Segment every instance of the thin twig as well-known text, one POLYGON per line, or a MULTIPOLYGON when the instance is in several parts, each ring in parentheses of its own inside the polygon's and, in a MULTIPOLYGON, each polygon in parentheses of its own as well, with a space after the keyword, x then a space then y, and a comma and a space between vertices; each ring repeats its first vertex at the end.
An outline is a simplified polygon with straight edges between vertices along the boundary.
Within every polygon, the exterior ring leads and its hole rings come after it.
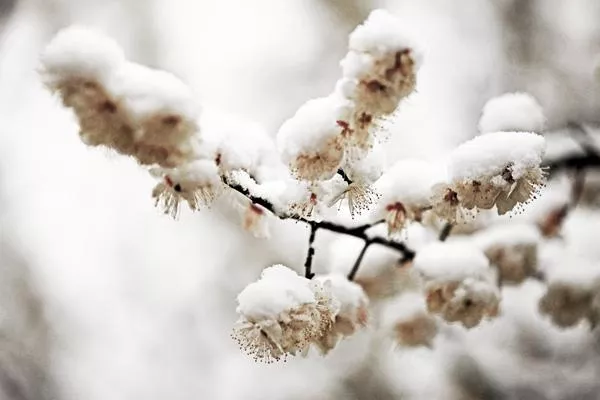
POLYGON ((310 225, 310 233, 308 243, 308 248, 307 255, 304 266, 305 268, 305 277, 308 279, 312 279, 315 275, 312 271, 312 265, 313 257, 315 252, 314 245, 315 238, 318 227, 316 223, 312 222, 310 225))
POLYGON ((341 176, 345 182, 349 185, 353 183, 353 182, 347 175, 341 168, 337 170, 337 174, 341 176))
POLYGON ((353 281, 357 273, 361 263, 369 246, 370 246, 372 242, 368 241, 366 241, 363 246, 351 270, 348 275, 348 280, 353 281))
POLYGON ((253 202, 260 205, 267 210, 279 218, 285 220, 290 219, 309 224, 314 224, 317 228, 358 238, 364 241, 370 240, 374 243, 396 250, 402 253, 405 259, 409 260, 414 258, 415 252, 408 248, 402 243, 382 238, 376 238, 370 239, 366 232, 369 229, 381 223, 383 221, 377 221, 370 224, 366 224, 354 227, 349 227, 331 222, 327 221, 312 221, 295 214, 287 214, 281 215, 277 213, 273 205, 267 200, 250 194, 249 190, 238 184, 229 182, 224 180, 225 184, 232 189, 243 195, 253 202))
POLYGON ((441 231, 439 235, 439 241, 443 242, 444 241, 445 241, 450 234, 454 226, 455 225, 449 222, 446 222, 446 223, 441 231))

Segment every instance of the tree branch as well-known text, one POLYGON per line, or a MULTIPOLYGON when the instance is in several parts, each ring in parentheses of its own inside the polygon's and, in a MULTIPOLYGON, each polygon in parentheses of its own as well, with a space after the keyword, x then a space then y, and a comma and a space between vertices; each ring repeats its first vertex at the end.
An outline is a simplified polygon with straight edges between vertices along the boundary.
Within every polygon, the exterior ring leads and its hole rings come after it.
POLYGON ((354 279, 366 252, 371 243, 370 241, 366 241, 363 246, 351 270, 348 275, 347 279, 351 281, 354 280, 354 279))
POLYGON ((313 245, 315 240, 316 232, 318 229, 317 223, 311 222, 310 225, 310 233, 308 243, 308 248, 307 255, 304 266, 305 268, 305 277, 308 279, 312 279, 315 275, 312 271, 312 262, 315 251, 313 245))
POLYGON ((441 231, 439 235, 439 241, 443 242, 444 241, 445 241, 450 234, 454 226, 452 223, 448 222, 446 222, 446 223, 441 231))
MULTIPOLYGON (((241 185, 236 183, 229 182, 227 178, 222 178, 224 184, 247 198, 254 203, 261 206, 282 220, 290 219, 305 223, 309 225, 311 229, 309 240, 309 248, 305 264, 307 278, 314 275, 312 272, 312 259, 314 255, 314 249, 312 246, 317 229, 321 229, 357 238, 365 242, 364 252, 372 244, 378 244, 402 253, 402 260, 407 261, 412 260, 415 256, 415 251, 409 248, 403 243, 380 237, 369 237, 367 231, 371 228, 383 222, 380 220, 373 223, 350 227, 327 221, 312 221, 296 214, 279 214, 271 202, 263 198, 251 194, 249 190, 241 185)), ((361 260, 357 260, 353 269, 356 268, 353 275, 357 272, 361 260)))

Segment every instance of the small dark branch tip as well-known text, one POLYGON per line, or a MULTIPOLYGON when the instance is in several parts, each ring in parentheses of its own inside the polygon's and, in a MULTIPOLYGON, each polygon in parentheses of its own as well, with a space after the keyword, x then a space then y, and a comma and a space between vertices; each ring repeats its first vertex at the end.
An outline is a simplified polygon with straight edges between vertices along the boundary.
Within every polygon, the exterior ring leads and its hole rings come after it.
POLYGON ((349 185, 353 183, 353 182, 347 175, 341 168, 337 170, 337 174, 341 176, 345 182, 349 185))

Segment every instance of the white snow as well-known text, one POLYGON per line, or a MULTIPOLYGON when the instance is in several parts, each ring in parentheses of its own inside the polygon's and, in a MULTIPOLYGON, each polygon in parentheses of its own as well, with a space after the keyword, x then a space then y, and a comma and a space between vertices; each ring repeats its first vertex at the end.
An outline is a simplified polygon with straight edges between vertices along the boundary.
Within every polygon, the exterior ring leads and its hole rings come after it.
POLYGON ((479 122, 479 129, 481 133, 485 133, 505 131, 542 132, 544 129, 546 119, 542 108, 536 99, 528 93, 517 92, 513 93, 507 93, 489 100, 483 108, 482 115, 479 122))
POLYGON ((515 222, 493 225, 476 233, 471 237, 474 244, 484 249, 494 245, 505 245, 536 244, 541 240, 541 235, 538 227, 530 223, 521 222, 513 221, 515 222))
POLYGON ((200 109, 190 88, 176 76, 166 71, 152 69, 136 63, 127 62, 114 72, 114 76, 111 82, 110 89, 116 97, 121 98, 131 117, 135 120, 140 122, 157 114, 164 115, 176 114, 189 121, 195 121, 199 116, 200 109))
MULTIPOLYGON (((358 26, 350 35, 349 40, 349 49, 359 52, 368 53, 374 56, 381 56, 387 53, 410 49, 414 51, 415 47, 410 35, 403 27, 402 21, 387 11, 382 9, 378 9, 371 12, 363 24, 358 26)), ((420 56, 413 56, 418 64, 420 61, 420 56)))
POLYGON ((458 242, 436 242, 423 247, 419 250, 413 262, 414 268, 428 280, 455 281, 461 281, 468 278, 475 278, 484 280, 488 280, 492 271, 489 265, 489 261, 483 252, 473 244, 458 242))
POLYGON ((277 319, 280 313, 294 308, 304 304, 312 303, 316 300, 314 294, 310 287, 310 281, 287 267, 279 264, 267 268, 263 271, 259 280, 248 285, 237 297, 238 303, 237 312, 245 316, 248 320, 273 319, 277 319))
POLYGON ((124 53, 117 43, 100 32, 80 26, 71 26, 58 32, 54 38, 46 47, 41 57, 41 63, 45 77, 53 81, 58 81, 75 77, 106 82, 113 72, 122 66, 125 61, 124 53))
POLYGON ((325 285, 330 284, 330 288, 334 298, 340 303, 340 315, 350 315, 354 313, 358 307, 365 306, 368 304, 368 299, 361 286, 349 280, 345 276, 340 273, 334 273, 330 274, 316 276, 315 279, 325 285))
POLYGON ((448 167, 450 178, 456 181, 479 179, 486 177, 490 178, 500 175, 507 166, 511 165, 512 177, 517 180, 527 169, 537 167, 541 164, 545 148, 545 139, 540 135, 528 132, 495 132, 480 135, 462 144, 451 153, 448 167))
POLYGON ((335 95, 313 99, 308 101, 299 108, 293 117, 284 122, 277 133, 277 143, 282 159, 286 164, 301 154, 313 154, 323 150, 329 141, 340 135, 341 129, 337 122, 339 120, 349 120, 352 104, 347 100, 335 95))
POLYGON ((412 205, 416 207, 423 207, 428 205, 432 194, 432 188, 435 184, 443 181, 444 177, 442 168, 438 165, 424 160, 416 159, 404 159, 397 162, 388 169, 375 184, 376 191, 382 196, 379 204, 384 207, 389 204, 400 202, 406 205, 412 205))

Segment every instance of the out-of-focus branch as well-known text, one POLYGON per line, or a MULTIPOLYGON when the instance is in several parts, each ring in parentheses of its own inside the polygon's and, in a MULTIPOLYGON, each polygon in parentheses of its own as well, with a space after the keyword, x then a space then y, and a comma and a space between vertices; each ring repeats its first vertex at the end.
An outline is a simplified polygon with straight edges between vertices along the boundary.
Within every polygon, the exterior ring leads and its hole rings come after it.
POLYGON ((450 234, 454 226, 454 224, 447 222, 442 229, 439 235, 439 241, 445 241, 450 234))

